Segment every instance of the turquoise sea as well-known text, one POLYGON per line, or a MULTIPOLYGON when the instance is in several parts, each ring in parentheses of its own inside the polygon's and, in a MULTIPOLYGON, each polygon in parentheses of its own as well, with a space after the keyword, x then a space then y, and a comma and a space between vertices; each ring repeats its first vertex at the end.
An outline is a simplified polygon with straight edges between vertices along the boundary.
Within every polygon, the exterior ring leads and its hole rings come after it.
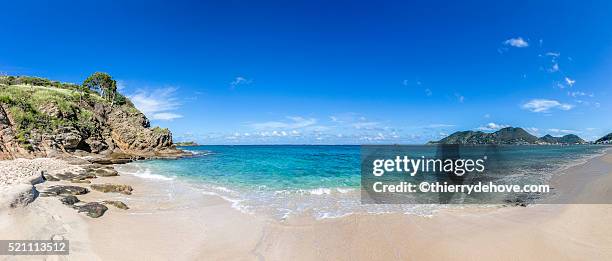
MULTIPOLYGON (((254 146, 197 146, 180 148, 195 153, 195 156, 176 160, 150 160, 134 162, 120 166, 118 170, 146 178, 157 179, 161 182, 172 180, 184 181, 201 190, 203 194, 216 194, 232 202, 234 207, 247 213, 260 213, 279 218, 285 218, 292 215, 307 214, 319 218, 337 217, 356 212, 378 213, 395 212, 427 215, 447 205, 361 205, 360 200, 360 146, 344 146, 276 145, 254 146)), ((511 177, 518 180, 525 177, 547 180, 558 170, 584 161, 588 158, 602 153, 606 147, 586 145, 574 146, 506 146, 502 148, 508 161, 513 163, 511 177)))

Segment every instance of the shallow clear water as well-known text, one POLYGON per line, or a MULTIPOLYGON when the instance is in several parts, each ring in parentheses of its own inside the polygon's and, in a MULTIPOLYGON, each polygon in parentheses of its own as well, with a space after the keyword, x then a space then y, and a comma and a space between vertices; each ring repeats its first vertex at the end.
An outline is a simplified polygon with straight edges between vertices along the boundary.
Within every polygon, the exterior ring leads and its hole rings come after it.
MULTIPOLYGON (((335 217, 357 212, 379 213, 386 212, 396 212, 428 215, 439 208, 448 206, 438 205, 361 205, 359 196, 360 176, 360 146, 197 146, 181 148, 192 152, 198 156, 176 160, 146 160, 118 166, 118 170, 146 178, 165 180, 176 179, 185 181, 198 188, 205 194, 217 194, 232 202, 234 207, 243 211, 253 213, 263 213, 282 218, 297 214, 307 213, 319 218, 335 217)), ((581 145, 583 146, 506 146, 501 149, 511 171, 508 176, 519 181, 528 174, 531 179, 547 180, 554 171, 566 166, 577 163, 602 152, 605 147, 581 145)))

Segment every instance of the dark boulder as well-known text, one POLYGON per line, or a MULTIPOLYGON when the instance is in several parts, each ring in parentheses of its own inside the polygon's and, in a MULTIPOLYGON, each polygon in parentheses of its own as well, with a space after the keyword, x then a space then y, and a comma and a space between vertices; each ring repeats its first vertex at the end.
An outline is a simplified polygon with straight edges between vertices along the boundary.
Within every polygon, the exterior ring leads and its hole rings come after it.
POLYGON ((101 169, 96 169, 94 172, 96 176, 101 177, 105 177, 118 176, 118 172, 112 168, 99 168, 101 169))
POLYGON ((117 208, 125 210, 129 209, 129 207, 124 203, 120 201, 103 201, 104 204, 112 205, 117 208))
POLYGON ((90 186, 93 190, 105 193, 111 192, 115 192, 123 194, 130 195, 133 190, 132 186, 120 184, 113 184, 107 183, 105 184, 93 184, 90 186))
POLYGON ((50 187, 46 190, 41 193, 41 196, 61 196, 80 195, 85 194, 89 192, 90 191, 86 188, 77 186, 66 185, 68 186, 60 185, 55 185, 57 186, 52 186, 50 187))
POLYGON ((66 196, 61 198, 60 200, 63 204, 68 205, 75 205, 73 204, 77 203, 81 201, 75 196, 71 195, 70 196, 66 196))
POLYGON ((75 209, 77 209, 79 213, 85 212, 87 216, 88 216, 92 218, 97 218, 102 216, 108 209, 105 205, 95 202, 91 202, 79 206, 75 206, 75 209))

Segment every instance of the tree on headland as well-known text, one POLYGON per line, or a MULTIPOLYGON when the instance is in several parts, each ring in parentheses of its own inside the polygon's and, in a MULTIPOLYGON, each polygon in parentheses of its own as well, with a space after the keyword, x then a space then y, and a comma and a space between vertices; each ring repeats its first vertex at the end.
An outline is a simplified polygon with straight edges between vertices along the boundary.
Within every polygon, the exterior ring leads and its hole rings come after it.
POLYGON ((98 92, 102 97, 111 102, 111 105, 113 105, 117 94, 117 86, 116 81, 112 79, 112 78, 109 74, 102 72, 95 72, 86 79, 83 83, 83 87, 84 87, 90 90, 98 92))

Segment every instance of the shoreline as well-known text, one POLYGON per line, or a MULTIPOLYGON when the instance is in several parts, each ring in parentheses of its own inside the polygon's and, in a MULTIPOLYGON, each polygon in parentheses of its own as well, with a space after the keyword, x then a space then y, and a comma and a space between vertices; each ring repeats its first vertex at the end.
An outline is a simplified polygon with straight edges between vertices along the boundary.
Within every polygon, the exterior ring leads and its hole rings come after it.
MULTIPOLYGON (((131 209, 123 210, 110 207, 103 217, 95 219, 76 213, 53 197, 40 197, 25 207, 0 210, 0 215, 8 217, 0 219, 0 239, 45 239, 61 236, 71 241, 71 258, 94 260, 166 260, 209 259, 242 260, 296 260, 331 259, 343 260, 382 259, 472 259, 476 256, 502 260, 558 258, 564 260, 595 259, 612 259, 612 227, 608 222, 612 217, 612 205, 600 204, 536 204, 525 207, 481 208, 458 208, 442 209, 428 217, 400 213, 372 214, 357 213, 335 218, 316 219, 311 216, 303 215, 280 221, 258 215, 245 214, 231 207, 231 203, 218 196, 208 195, 179 181, 157 181, 126 174, 115 177, 98 177, 92 183, 106 183, 129 184, 135 189, 131 195, 93 191, 78 198, 85 201, 119 200, 126 203, 131 209)), ((612 152, 608 148, 603 155, 591 158, 584 163, 568 167, 563 175, 555 175, 552 185, 569 190, 568 196, 586 199, 612 196, 606 188, 612 186, 612 152), (584 173, 594 173, 585 179, 584 173)), ((46 182, 35 186, 41 191, 53 183, 46 182)))
MULTIPOLYGON (((229 184, 205 183, 192 177, 181 177, 158 174, 165 170, 152 170, 147 166, 143 167, 139 166, 127 168, 131 163, 115 165, 119 171, 129 169, 129 174, 147 179, 156 178, 163 182, 174 179, 174 182, 181 182, 190 187, 207 195, 217 196, 229 202, 233 208, 247 214, 262 215, 266 218, 271 218, 278 221, 282 221, 288 218, 300 218, 304 215, 309 215, 318 220, 340 218, 355 214, 371 214, 375 215, 400 213, 428 217, 439 211, 458 208, 483 208, 487 209, 527 204, 550 203, 549 194, 531 201, 509 201, 505 203, 484 205, 480 204, 469 204, 461 205, 453 204, 432 206, 427 204, 402 204, 360 204, 360 186, 354 187, 317 187, 292 190, 287 189, 268 191, 263 193, 273 193, 286 201, 300 202, 318 210, 315 214, 313 211, 292 210, 288 209, 284 213, 282 206, 274 205, 277 210, 262 208, 258 199, 249 198, 251 189, 242 187, 236 187, 229 184), (345 203, 334 207, 325 208, 332 198, 345 203), (316 205, 318 200, 323 206, 316 205), (254 200, 256 202, 248 202, 254 200)), ((551 185, 565 171, 573 167, 582 165, 609 152, 612 148, 604 147, 599 153, 595 154, 584 155, 554 167, 550 174, 542 174, 551 185)), ((279 203, 275 201, 271 203, 279 203)))

